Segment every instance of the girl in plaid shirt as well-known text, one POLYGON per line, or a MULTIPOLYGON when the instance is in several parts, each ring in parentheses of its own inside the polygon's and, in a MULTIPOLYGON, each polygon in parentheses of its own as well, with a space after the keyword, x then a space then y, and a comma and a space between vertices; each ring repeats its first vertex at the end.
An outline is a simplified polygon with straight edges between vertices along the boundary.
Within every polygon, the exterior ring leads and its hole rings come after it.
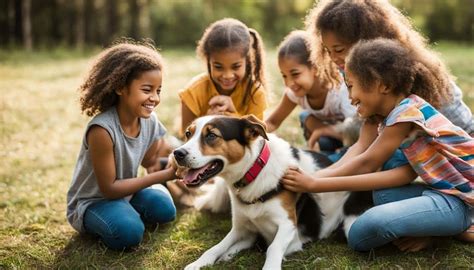
MULTIPOLYGON (((471 215, 474 204, 474 140, 462 129, 456 126, 435 109, 444 93, 442 88, 436 88, 435 75, 423 63, 423 56, 406 49, 396 41, 385 38, 359 42, 353 46, 348 56, 345 68, 346 80, 352 102, 356 107, 359 116, 372 123, 373 130, 362 129, 361 138, 368 142, 368 147, 352 158, 350 162, 341 163, 311 176, 306 175, 296 168, 290 169, 282 180, 285 188, 297 192, 322 192, 346 190, 379 190, 374 193, 374 202, 376 206, 363 214, 352 224, 348 237, 349 244, 354 250, 365 251, 393 242, 402 250, 416 251, 424 247, 425 241, 408 241, 406 237, 417 237, 423 239, 433 236, 443 236, 458 235, 466 231, 471 225, 471 215), (400 146, 410 165, 401 166, 388 171, 376 172, 393 153, 400 146), (425 183, 406 185, 413 181, 418 175, 425 183)), ((472 233, 464 233, 465 240, 471 240, 472 233)))

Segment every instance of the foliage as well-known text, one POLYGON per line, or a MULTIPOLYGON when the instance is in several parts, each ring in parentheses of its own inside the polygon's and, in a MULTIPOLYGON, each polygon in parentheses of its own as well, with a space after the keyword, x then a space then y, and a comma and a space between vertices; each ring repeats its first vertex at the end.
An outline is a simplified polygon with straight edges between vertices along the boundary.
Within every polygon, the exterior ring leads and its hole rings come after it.
MULTIPOLYGON (((0 32, 0 47, 9 48, 24 45, 27 36, 32 38, 34 48, 64 46, 82 48, 90 46, 106 46, 119 37, 125 36, 137 39, 148 38, 154 39, 157 45, 164 48, 193 47, 205 29, 211 22, 226 17, 235 17, 260 32, 269 46, 274 46, 291 30, 304 28, 303 21, 307 13, 314 4, 314 0, 181 0, 177 1, 165 0, 129 0, 125 1, 107 0, 43 0, 39 1, 27 0, 1 0, 0 5, 0 27, 5 30, 0 32), (26 12, 23 7, 26 2, 31 4, 31 13, 26 12), (31 21, 31 32, 24 30, 29 21, 31 21)), ((472 43, 474 11, 471 0, 425 0, 421 1, 403 0, 392 0, 394 4, 413 19, 415 26, 421 30, 432 40, 458 40, 472 43)))
POLYGON ((393 0, 394 4, 400 8, 413 19, 414 24, 423 32, 428 36, 431 41, 448 40, 454 40, 468 42, 472 44, 474 35, 473 20, 474 22, 474 8, 471 8, 474 4, 473 0, 426 0, 422 1, 402 0, 393 0))

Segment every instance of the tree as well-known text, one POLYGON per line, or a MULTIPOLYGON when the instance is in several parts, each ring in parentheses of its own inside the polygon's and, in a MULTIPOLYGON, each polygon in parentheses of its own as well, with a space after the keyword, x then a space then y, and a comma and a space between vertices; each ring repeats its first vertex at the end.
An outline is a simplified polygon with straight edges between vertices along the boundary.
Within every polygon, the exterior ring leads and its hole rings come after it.
POLYGON ((23 44, 24 48, 28 51, 31 51, 33 46, 32 43, 33 43, 32 38, 31 14, 31 0, 23 0, 22 3, 22 26, 23 40, 23 44))
POLYGON ((75 47, 78 49, 83 49, 84 47, 85 41, 85 37, 84 16, 84 0, 75 0, 76 16, 75 33, 75 47))
POLYGON ((110 43, 115 37, 118 31, 118 26, 119 28, 118 22, 117 1, 115 0, 107 0, 106 6, 107 20, 106 30, 109 35, 109 40, 106 42, 110 43))

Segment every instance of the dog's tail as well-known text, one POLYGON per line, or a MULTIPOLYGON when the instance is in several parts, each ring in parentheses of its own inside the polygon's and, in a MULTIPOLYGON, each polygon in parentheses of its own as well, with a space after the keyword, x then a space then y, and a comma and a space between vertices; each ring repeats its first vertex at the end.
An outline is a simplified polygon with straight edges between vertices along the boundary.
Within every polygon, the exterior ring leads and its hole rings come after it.
POLYGON ((199 196, 195 200, 194 205, 197 210, 206 210, 210 211, 214 213, 226 213, 230 212, 230 197, 227 185, 224 179, 220 177, 214 177, 214 184, 206 184, 200 188, 204 190, 204 194, 199 196))

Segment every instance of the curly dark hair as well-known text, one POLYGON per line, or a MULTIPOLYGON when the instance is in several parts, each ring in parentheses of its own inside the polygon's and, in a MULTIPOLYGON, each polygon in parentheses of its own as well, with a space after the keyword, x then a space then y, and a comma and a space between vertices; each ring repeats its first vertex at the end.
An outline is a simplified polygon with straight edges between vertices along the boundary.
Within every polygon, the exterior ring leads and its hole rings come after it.
POLYGON ((428 69, 415 53, 411 52, 405 48, 398 42, 394 40, 380 38, 371 40, 361 40, 353 46, 347 58, 346 67, 359 81, 362 87, 367 88, 377 81, 381 82, 396 94, 403 94, 407 96, 410 94, 415 94, 423 98, 434 106, 439 106, 442 97, 446 94, 447 88, 438 88, 437 81, 437 76, 428 69))
POLYGON ((242 104, 246 104, 260 86, 266 87, 266 83, 264 71, 264 48, 262 39, 256 30, 248 27, 241 21, 231 18, 224 18, 213 23, 205 29, 204 34, 198 42, 196 50, 197 55, 206 62, 209 74, 210 74, 210 65, 209 61, 211 53, 229 49, 241 50, 242 55, 246 58, 246 69, 247 83, 245 97, 242 104))
MULTIPOLYGON (((352 45, 361 40, 368 40, 378 38, 385 38, 397 40, 404 47, 418 55, 424 66, 434 74, 437 74, 437 78, 432 84, 436 85, 436 89, 451 88, 450 81, 452 77, 438 54, 429 48, 427 40, 418 32, 414 29, 409 18, 405 16, 395 7, 386 0, 322 0, 317 2, 306 18, 306 27, 311 34, 313 39, 311 43, 313 52, 312 57, 315 62, 326 63, 325 69, 333 69, 334 63, 329 63, 330 58, 322 43, 321 36, 324 32, 332 32, 342 41, 352 45)), ((444 91, 445 96, 441 97, 446 101, 450 101, 452 97, 451 91, 444 91)))
MULTIPOLYGON (((309 67, 315 67, 317 71, 317 76, 323 85, 329 89, 335 87, 338 83, 337 81, 333 80, 321 73, 317 65, 311 60, 310 39, 308 31, 298 30, 293 30, 285 37, 278 47, 278 59, 287 58, 294 58, 299 63, 305 65, 309 67)), ((333 71, 337 72, 336 70, 333 71)))
POLYGON ((121 40, 100 53, 92 67, 84 83, 79 87, 81 111, 87 115, 92 116, 105 111, 109 108, 116 105, 118 101, 118 97, 116 91, 128 86, 132 81, 140 76, 143 72, 153 70, 162 70, 163 66, 161 56, 154 46, 149 42, 134 42, 130 40, 121 40))

